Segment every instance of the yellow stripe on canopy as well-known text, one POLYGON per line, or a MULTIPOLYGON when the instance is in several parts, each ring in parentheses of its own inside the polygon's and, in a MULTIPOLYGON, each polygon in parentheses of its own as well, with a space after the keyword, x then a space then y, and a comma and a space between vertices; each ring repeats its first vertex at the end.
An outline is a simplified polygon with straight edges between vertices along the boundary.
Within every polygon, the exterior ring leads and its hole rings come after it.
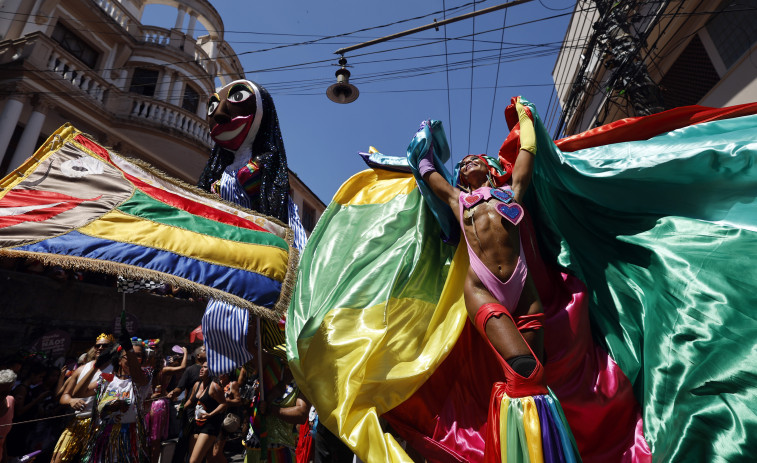
MULTIPOLYGON (((463 297, 463 284, 468 268, 468 257, 466 246, 458 246, 438 304, 408 298, 388 300, 384 303, 362 309, 338 308, 328 312, 314 336, 299 340, 298 347, 302 356, 299 362, 289 362, 297 378, 306 378, 300 384, 306 396, 318 397, 332 402, 321 404, 323 410, 334 410, 332 414, 319 416, 320 421, 353 449, 364 461, 403 462, 411 461, 390 434, 383 434, 378 417, 405 401, 415 393, 450 352, 459 337, 467 318, 463 297), (387 352, 393 352, 392 360, 387 362, 387 352), (308 365, 307 372, 300 369, 301 365, 308 365), (331 378, 338 379, 335 385, 331 378)), ((408 180, 414 185, 413 177, 408 180)))
POLYGON ((71 124, 66 123, 50 135, 45 142, 37 150, 34 154, 12 172, 0 179, 0 199, 7 193, 31 174, 38 165, 55 152, 55 148, 62 146, 63 143, 80 133, 71 124))
POLYGON ((170 226, 157 223, 116 211, 111 211, 95 221, 79 229, 81 233, 94 237, 166 250, 175 253, 214 264, 243 269, 260 274, 278 281, 284 281, 288 263, 287 251, 277 247, 251 244, 225 240, 170 226))
POLYGON ((384 169, 372 169, 359 172, 346 181, 334 196, 333 201, 343 206, 354 205, 383 204, 388 202, 400 194, 408 194, 417 187, 412 174, 389 171, 384 169))

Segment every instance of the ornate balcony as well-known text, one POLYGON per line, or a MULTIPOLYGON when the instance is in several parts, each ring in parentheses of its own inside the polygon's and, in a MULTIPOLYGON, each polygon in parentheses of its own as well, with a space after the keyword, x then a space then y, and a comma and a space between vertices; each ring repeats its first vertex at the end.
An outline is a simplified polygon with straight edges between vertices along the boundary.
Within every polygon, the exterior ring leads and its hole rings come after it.
POLYGON ((131 26, 139 23, 128 11, 126 11, 118 1, 110 0, 93 0, 97 5, 117 23, 125 30, 129 31, 131 26))
POLYGON ((67 82, 72 86, 97 102, 102 104, 106 88, 110 85, 92 70, 84 69, 81 63, 67 56, 67 53, 60 49, 53 49, 47 61, 47 69, 67 82))
POLYGON ((206 121, 198 116, 183 109, 167 103, 142 96, 130 95, 132 101, 129 119, 148 123, 176 130, 201 143, 208 147, 212 146, 209 132, 206 121))
POLYGON ((153 26, 143 26, 139 27, 141 32, 139 38, 142 42, 165 46, 169 46, 171 43, 171 31, 164 28, 153 26))

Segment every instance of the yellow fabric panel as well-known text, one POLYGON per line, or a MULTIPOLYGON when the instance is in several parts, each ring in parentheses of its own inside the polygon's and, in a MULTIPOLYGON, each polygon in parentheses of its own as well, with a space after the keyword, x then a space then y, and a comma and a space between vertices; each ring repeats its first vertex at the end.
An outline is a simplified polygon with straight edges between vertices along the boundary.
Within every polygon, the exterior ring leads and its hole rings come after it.
POLYGON ((258 273, 278 281, 283 281, 288 265, 288 251, 276 247, 250 244, 225 240, 170 226, 153 222, 112 210, 99 219, 79 229, 81 233, 94 237, 162 249, 214 264, 242 269, 258 273))
MULTIPOLYGON (((505 456, 507 455, 507 422, 508 412, 510 405, 510 400, 508 396, 503 394, 500 404, 500 419, 499 428, 500 450, 500 455, 505 456)), ((489 425, 494 425, 494 423, 490 423, 489 425)))
POLYGON ((523 422, 528 448, 529 455, 531 463, 543 463, 543 458, 542 441, 539 417, 534 398, 530 396, 521 399, 523 406, 523 422))
POLYGON ((31 158, 27 159, 24 163, 1 180, 0 181, 0 200, 9 191, 26 178, 35 168, 37 164, 51 155, 69 139, 81 133, 69 124, 64 124, 52 134, 47 139, 34 154, 31 158))
POLYGON ((467 250, 465 246, 458 246, 438 305, 414 299, 391 299, 385 303, 363 309, 334 309, 327 314, 315 335, 299 341, 300 362, 289 362, 297 378, 306 378, 301 384, 305 396, 332 398, 333 402, 322 408, 335 411, 327 416, 319 415, 319 420, 335 434, 341 437, 364 462, 411 462, 391 435, 383 433, 378 417, 408 399, 427 379, 453 348, 467 320, 467 314, 463 299, 463 284, 468 268, 467 250), (307 371, 301 371, 300 365, 308 365, 307 371), (392 352, 392 357, 388 359, 387 352, 392 352), (337 378, 336 384, 330 378, 337 378))
POLYGON ((366 170, 358 173, 345 182, 335 195, 333 201, 343 206, 353 205, 384 204, 401 194, 408 194, 417 187, 413 175, 409 173, 394 172, 382 169, 375 170, 366 170), (405 181, 395 181, 399 179, 405 181))

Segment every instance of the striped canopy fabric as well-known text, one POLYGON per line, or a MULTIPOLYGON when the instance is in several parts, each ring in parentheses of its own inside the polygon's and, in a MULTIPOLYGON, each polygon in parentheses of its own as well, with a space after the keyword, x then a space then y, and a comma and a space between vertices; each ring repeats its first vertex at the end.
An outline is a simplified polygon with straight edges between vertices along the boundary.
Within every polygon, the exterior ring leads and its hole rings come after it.
POLYGON ((297 258, 290 229, 277 220, 220 200, 155 170, 144 163, 122 157, 98 144, 67 123, 55 132, 34 156, 0 182, 0 255, 36 258, 46 263, 116 274, 135 279, 146 278, 173 284, 199 294, 227 301, 270 319, 278 319, 286 310, 294 281, 297 258))

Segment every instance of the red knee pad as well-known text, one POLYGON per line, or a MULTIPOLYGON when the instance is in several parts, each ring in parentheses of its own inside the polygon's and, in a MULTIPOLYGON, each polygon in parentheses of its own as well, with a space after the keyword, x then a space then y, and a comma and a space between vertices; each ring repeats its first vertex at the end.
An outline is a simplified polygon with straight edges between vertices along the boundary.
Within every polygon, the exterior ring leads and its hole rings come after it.
POLYGON ((481 306, 477 312, 474 321, 475 326, 481 333, 502 364, 506 378, 505 391, 509 397, 516 398, 534 395, 547 394, 547 390, 544 380, 544 371, 543 366, 524 339, 531 354, 536 360, 536 368, 528 377, 524 377, 515 372, 499 354, 486 335, 485 326, 488 320, 494 316, 507 315, 519 330, 541 328, 544 318, 544 314, 526 315, 518 318, 517 322, 502 304, 490 303, 481 306))

